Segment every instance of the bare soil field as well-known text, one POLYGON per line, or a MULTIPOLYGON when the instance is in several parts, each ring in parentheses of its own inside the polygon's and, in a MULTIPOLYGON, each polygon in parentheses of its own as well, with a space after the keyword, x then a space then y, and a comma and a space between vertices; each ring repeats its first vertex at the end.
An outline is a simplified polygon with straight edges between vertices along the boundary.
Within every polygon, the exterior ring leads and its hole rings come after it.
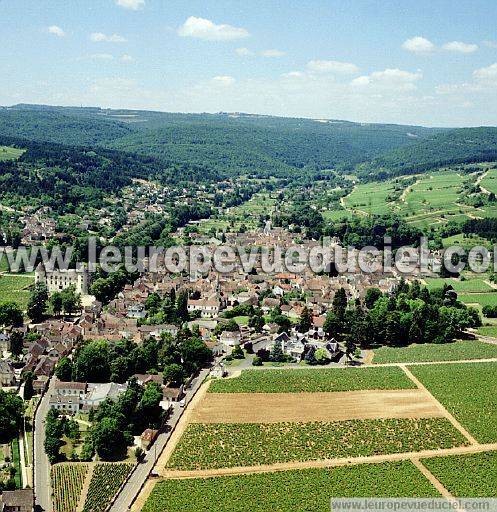
POLYGON ((418 418, 439 417, 444 416, 436 401, 425 391, 418 389, 407 390, 367 391, 306 393, 280 393, 262 394, 239 393, 235 394, 207 393, 203 400, 197 403, 191 417, 191 422, 208 424, 213 423, 268 423, 293 422, 338 421, 356 419, 395 418, 418 418))

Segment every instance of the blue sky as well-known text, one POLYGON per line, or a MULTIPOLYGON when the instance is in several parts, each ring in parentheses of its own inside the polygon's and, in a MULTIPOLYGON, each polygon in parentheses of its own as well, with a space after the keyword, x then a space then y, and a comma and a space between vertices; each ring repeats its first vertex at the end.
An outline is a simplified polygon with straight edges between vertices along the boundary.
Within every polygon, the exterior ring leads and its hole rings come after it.
POLYGON ((497 125, 497 2, 493 0, 245 0, 0 0, 0 105, 10 105, 20 102, 148 109, 188 112, 240 111, 275 115, 448 126, 497 125))

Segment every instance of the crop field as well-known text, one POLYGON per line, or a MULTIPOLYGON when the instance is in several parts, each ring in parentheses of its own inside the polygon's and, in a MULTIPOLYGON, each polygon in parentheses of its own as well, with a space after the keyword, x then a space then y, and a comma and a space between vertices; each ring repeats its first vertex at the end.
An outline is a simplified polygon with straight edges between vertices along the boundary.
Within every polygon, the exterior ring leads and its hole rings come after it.
POLYGON ((84 505, 83 512, 102 512, 107 506, 115 495, 133 467, 133 464, 125 463, 97 463, 94 469, 87 496, 84 505))
POLYGON ((23 310, 26 309, 30 294, 28 288, 34 284, 34 276, 14 275, 0 275, 0 303, 11 302, 16 302, 23 310))
POLYGON ((427 459, 423 459, 422 462, 441 482, 451 494, 457 497, 466 497, 470 498, 485 497, 490 497, 497 498, 497 452, 491 452, 427 459))
POLYGON ((357 185, 351 193, 344 198, 344 204, 347 209, 352 210, 357 210, 369 214, 383 214, 390 213, 391 209, 388 203, 387 198, 394 192, 394 184, 390 181, 378 182, 361 184, 357 185))
POLYGON ((424 418, 422 419, 393 419, 353 420, 337 422, 286 423, 260 424, 190 424, 180 440, 167 465, 170 469, 185 470, 196 470, 290 462, 328 459, 446 448, 465 445, 467 441, 451 424, 446 418, 424 418))
POLYGON ((89 468, 88 464, 72 463, 62 463, 54 465, 51 469, 51 484, 53 491, 53 496, 55 512, 73 512, 76 510, 83 486, 85 478, 89 468))
POLYGON ((255 512, 277 511, 282 512, 328 512, 330 508, 330 497, 435 497, 439 494, 410 461, 402 461, 323 469, 315 469, 201 479, 175 480, 165 480, 157 483, 141 512, 245 512, 249 510, 255 512))
POLYGON ((402 370, 394 367, 369 368, 363 368, 302 369, 295 369, 290 371, 282 369, 266 370, 244 370, 239 377, 231 379, 213 381, 208 392, 223 393, 286 393, 347 391, 376 389, 409 389, 415 387, 402 370))
POLYGON ((459 363, 439 365, 411 366, 410 370, 449 411, 480 443, 491 443, 497 441, 497 408, 495 404, 497 393, 497 363, 459 363))
POLYGON ((373 363, 398 363, 421 362, 444 361, 454 361, 468 359, 478 359, 497 358, 497 345, 490 344, 472 340, 463 340, 445 344, 431 344, 411 345, 407 347, 398 348, 388 347, 382 347, 374 351, 373 363))
POLYGON ((485 293, 462 293, 458 295, 458 299, 462 302, 466 304, 478 304, 482 307, 488 305, 497 306, 497 293, 493 292, 485 293))
POLYGON ((497 292, 497 290, 493 288, 482 278, 473 278, 460 281, 462 280, 447 278, 448 279, 440 278, 429 278, 425 279, 428 289, 432 290, 437 288, 441 288, 446 284, 452 286, 457 293, 467 294, 468 293, 483 293, 488 292, 490 293, 497 292))
POLYGON ((19 158, 24 152, 25 150, 7 146, 0 146, 0 161, 15 160, 19 158))
POLYGON ((468 250, 476 246, 482 246, 490 248, 491 242, 487 239, 480 236, 474 235, 469 236, 462 234, 457 234, 449 237, 442 238, 442 242, 445 249, 446 248, 452 246, 458 245, 468 250))
POLYGON ((490 169, 482 180, 481 179, 480 186, 483 188, 495 194, 497 194, 497 169, 490 169))

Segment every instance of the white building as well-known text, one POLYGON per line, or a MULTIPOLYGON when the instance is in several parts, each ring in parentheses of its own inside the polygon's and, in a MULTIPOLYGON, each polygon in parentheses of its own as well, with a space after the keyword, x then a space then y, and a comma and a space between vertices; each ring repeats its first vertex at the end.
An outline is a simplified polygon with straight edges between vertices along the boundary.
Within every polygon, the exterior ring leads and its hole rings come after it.
POLYGON ((35 269, 35 283, 44 283, 50 293, 63 290, 71 286, 75 286, 76 293, 87 296, 90 282, 89 270, 85 267, 81 269, 47 270, 41 262, 35 269))

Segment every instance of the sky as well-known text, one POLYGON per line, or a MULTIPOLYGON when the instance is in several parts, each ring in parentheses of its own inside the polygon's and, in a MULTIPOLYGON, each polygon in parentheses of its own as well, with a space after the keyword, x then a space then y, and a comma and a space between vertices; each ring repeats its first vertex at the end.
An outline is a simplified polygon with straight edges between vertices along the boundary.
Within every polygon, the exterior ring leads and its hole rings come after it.
POLYGON ((497 125, 497 0, 93 0, 0 0, 0 104, 33 103, 188 112, 241 112, 322 119, 343 119, 360 122, 379 122, 439 126, 466 126, 497 125))

